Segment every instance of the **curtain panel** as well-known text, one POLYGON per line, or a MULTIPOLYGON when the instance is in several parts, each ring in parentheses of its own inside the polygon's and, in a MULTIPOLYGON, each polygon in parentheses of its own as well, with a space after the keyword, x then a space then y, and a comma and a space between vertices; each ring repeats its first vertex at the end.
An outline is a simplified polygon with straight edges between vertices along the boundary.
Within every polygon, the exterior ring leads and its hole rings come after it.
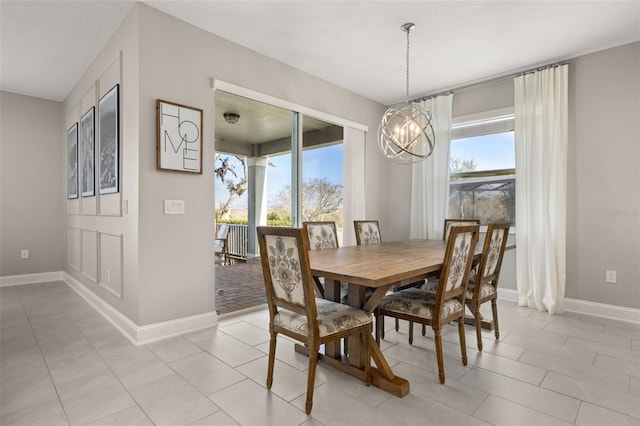
POLYGON ((568 96, 568 64, 518 76, 514 79, 515 91, 516 194, 516 261, 519 304, 554 314, 563 312, 563 300, 565 291, 566 267, 567 144, 568 96))
POLYGON ((448 94, 425 100, 420 103, 421 107, 431 112, 436 142, 432 155, 423 161, 412 165, 411 207, 410 220, 410 238, 421 239, 429 238, 434 239, 441 239, 443 234, 443 224, 447 214, 449 197, 449 170, 450 136, 453 94, 448 94))

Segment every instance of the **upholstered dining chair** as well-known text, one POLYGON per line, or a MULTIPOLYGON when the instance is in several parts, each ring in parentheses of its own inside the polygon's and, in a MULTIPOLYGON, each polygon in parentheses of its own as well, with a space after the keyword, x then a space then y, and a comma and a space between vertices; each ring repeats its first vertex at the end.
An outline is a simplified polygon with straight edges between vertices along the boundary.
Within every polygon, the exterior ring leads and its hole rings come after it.
POLYGON ((270 227, 258 227, 257 232, 270 320, 269 325, 270 339, 266 385, 269 390, 273 382, 277 335, 280 333, 305 344, 309 352, 309 360, 307 390, 305 410, 308 415, 312 410, 314 386, 319 347, 325 343, 337 341, 348 336, 360 337, 364 351, 364 378, 367 385, 371 383, 370 350, 373 329, 371 314, 357 308, 315 297, 309 261, 309 242, 307 233, 302 228, 270 227))
MULTIPOLYGON (((337 228, 335 222, 331 221, 307 221, 303 223, 303 228, 307 233, 309 240, 310 250, 317 250, 338 248, 337 228)), ((313 276, 314 283, 319 296, 324 298, 324 287, 318 276, 313 276)))
POLYGON ((444 221, 443 236, 443 240, 447 240, 448 238, 451 226, 472 225, 480 225, 480 219, 445 219, 444 221))
POLYGON ((376 340, 380 343, 381 329, 381 317, 387 316, 398 318, 431 326, 434 332, 439 376, 440 383, 444 384, 445 378, 442 342, 442 326, 457 320, 459 335, 462 361, 463 365, 467 364, 464 323, 465 303, 465 297, 468 277, 479 232, 479 225, 454 226, 450 231, 440 276, 435 294, 418 288, 411 288, 386 295, 374 311, 376 320, 376 340))
POLYGON ((499 333, 497 303, 497 290, 501 267, 510 227, 508 223, 503 224, 489 223, 488 225, 483 247, 483 252, 475 278, 470 279, 468 285, 466 293, 466 304, 474 315, 476 330, 478 351, 482 351, 482 337, 481 328, 482 316, 480 313, 480 308, 483 303, 491 301, 492 309, 494 331, 496 340, 499 340, 499 333))
POLYGON ((354 220, 354 225, 357 245, 361 245, 378 244, 382 242, 382 240, 378 220, 354 220))

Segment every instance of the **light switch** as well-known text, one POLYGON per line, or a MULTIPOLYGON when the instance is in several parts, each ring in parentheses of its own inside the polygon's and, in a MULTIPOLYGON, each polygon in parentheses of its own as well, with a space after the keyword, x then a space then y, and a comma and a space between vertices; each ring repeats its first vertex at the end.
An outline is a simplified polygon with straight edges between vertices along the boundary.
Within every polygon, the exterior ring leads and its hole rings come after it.
POLYGON ((164 215, 183 215, 185 212, 185 200, 164 200, 164 215))

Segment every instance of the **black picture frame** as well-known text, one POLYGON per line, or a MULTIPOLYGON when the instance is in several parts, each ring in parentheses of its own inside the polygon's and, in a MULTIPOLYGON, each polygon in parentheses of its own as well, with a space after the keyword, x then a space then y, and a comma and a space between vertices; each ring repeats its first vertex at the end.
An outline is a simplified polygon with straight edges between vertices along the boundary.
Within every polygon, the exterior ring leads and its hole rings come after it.
POLYGON ((78 123, 76 122, 67 130, 67 195, 68 199, 74 199, 78 198, 78 185, 79 181, 78 176, 78 123))
POLYGON ((119 83, 112 88, 99 100, 98 107, 98 123, 99 125, 97 162, 98 160, 98 187, 100 195, 106 194, 119 193, 119 83))
POLYGON ((95 196, 95 107, 91 107, 81 118, 80 123, 80 148, 79 153, 80 159, 79 163, 80 169, 80 192, 82 197, 88 197, 95 196))

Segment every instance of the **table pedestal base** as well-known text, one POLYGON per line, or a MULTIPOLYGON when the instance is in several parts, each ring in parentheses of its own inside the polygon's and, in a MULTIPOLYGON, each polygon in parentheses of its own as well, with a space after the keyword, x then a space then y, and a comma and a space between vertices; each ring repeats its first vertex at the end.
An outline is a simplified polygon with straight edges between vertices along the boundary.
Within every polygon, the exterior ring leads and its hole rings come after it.
MULTIPOLYGON (((409 393, 410 389, 408 380, 391 374, 390 378, 384 371, 386 366, 379 366, 379 368, 372 367, 371 372, 371 383, 383 390, 397 397, 404 397, 409 393)), ((318 361, 323 362, 346 373, 365 381, 365 375, 363 370, 349 364, 346 356, 342 356, 335 358, 318 352, 318 361)), ((295 344, 295 351, 308 356, 309 351, 306 346, 299 344, 295 344)), ((376 360, 376 355, 372 354, 375 362, 376 360)))

